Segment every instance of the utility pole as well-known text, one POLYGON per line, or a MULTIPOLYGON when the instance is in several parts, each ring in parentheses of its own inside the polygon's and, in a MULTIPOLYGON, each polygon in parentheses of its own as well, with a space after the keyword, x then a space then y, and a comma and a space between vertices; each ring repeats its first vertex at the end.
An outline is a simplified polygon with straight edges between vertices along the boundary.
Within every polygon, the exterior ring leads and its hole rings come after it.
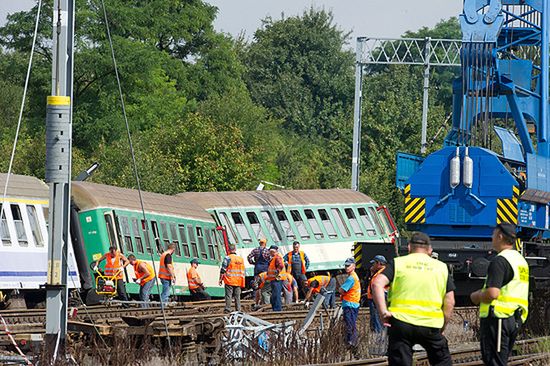
POLYGON ((360 161, 361 145, 361 123, 362 103, 363 63, 360 61, 363 53, 363 46, 365 38, 357 37, 356 52, 355 78, 354 119, 352 153, 352 180, 351 189, 357 191, 359 190, 360 161))
POLYGON ((46 287, 47 292, 46 307, 46 348, 54 360, 59 355, 64 355, 67 327, 67 307, 68 293, 67 280, 68 276, 67 259, 68 246, 70 242, 69 226, 70 208, 72 127, 73 56, 74 34, 74 0, 54 0, 53 27, 53 39, 52 84, 51 95, 47 99, 46 134, 46 180, 50 188, 49 210, 48 271, 46 287))
POLYGON ((429 92, 430 61, 430 54, 431 38, 427 37, 425 42, 424 49, 424 63, 423 86, 423 102, 422 111, 421 134, 421 154, 425 154, 426 150, 427 142, 427 130, 428 110, 429 106, 428 102, 429 92))

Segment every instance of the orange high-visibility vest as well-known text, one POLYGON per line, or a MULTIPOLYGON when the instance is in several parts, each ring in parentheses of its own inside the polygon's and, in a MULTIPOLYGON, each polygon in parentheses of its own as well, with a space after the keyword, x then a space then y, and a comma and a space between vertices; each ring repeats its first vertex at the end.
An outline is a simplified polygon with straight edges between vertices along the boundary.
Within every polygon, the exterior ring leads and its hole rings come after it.
POLYGON ((353 303, 359 303, 360 301, 361 293, 361 289, 359 279, 354 270, 350 275, 351 276, 355 279, 354 285, 346 292, 342 295, 342 300, 344 300, 353 303))
POLYGON ((114 257, 113 257, 109 251, 106 255, 106 263, 104 272, 106 276, 112 276, 116 275, 116 279, 121 279, 123 278, 123 274, 122 269, 123 269, 121 261, 120 253, 121 252, 117 251, 114 257))
POLYGON ((230 262, 223 277, 225 284, 229 286, 245 287, 245 271, 244 260, 239 256, 235 254, 229 254, 230 262))
POLYGON ((312 289, 312 293, 314 294, 319 293, 322 288, 326 288, 329 285, 331 277, 329 276, 320 275, 311 278, 307 280, 308 286, 312 289), (319 287, 315 288, 311 288, 311 283, 315 281, 318 281, 319 285, 319 287))
MULTIPOLYGON (((301 260, 301 268, 302 274, 305 274, 306 272, 305 261, 305 255, 303 251, 299 251, 300 256, 301 260)), ((292 256, 293 252, 290 252, 286 254, 288 264, 287 271, 288 272, 292 272, 292 256)))
POLYGON ((169 252, 165 252, 161 255, 160 260, 160 266, 158 276, 159 278, 167 280, 171 280, 172 278, 169 269, 167 265, 165 265, 165 258, 168 253, 169 252))
POLYGON ((267 280, 267 272, 262 272, 258 275, 260 282, 259 280, 258 288, 261 289, 264 287, 265 283, 267 280))
POLYGON ((199 288, 202 283, 200 279, 200 277, 197 271, 194 267, 190 267, 189 271, 187 272, 187 276, 189 288, 189 290, 195 290, 199 288))
MULTIPOLYGON (((372 287, 371 289, 372 284, 377 276, 384 271, 385 267, 384 265, 383 267, 374 274, 370 280, 370 281, 367 288, 367 298, 372 300, 373 299, 372 292, 372 287)), ((385 288, 386 292, 389 288, 389 285, 385 286, 385 288)))
POLYGON ((153 279, 154 279, 154 271, 152 267, 149 263, 140 260, 136 260, 136 261, 133 266, 134 267, 134 271, 136 275, 136 278, 141 279, 140 284, 140 286, 142 286, 153 279), (148 276, 144 278, 143 278, 145 274, 146 273, 141 271, 140 266, 141 262, 145 264, 148 272, 150 272, 148 276))
MULTIPOLYGON (((276 253, 270 261, 267 273, 267 281, 271 281, 275 280, 278 274, 278 271, 275 265, 277 257, 278 258, 280 258, 282 262, 282 256, 278 253, 276 253)), ((284 266, 283 268, 283 273, 284 271, 284 266)))

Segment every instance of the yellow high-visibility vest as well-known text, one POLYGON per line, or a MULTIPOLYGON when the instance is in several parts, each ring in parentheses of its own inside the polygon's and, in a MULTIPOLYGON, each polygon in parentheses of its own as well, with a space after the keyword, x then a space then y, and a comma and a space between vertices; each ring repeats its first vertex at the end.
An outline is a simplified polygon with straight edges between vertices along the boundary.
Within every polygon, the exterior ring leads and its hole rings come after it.
POLYGON ((396 319, 413 325, 436 328, 442 328, 444 324, 444 316, 442 308, 449 274, 447 266, 442 262, 438 261, 423 253, 413 253, 406 256, 395 258, 394 277, 388 294, 389 310, 396 319))
MULTIPOLYGON (((490 306, 494 306, 494 315, 498 318, 507 318, 513 315, 518 308, 522 308, 522 321, 525 322, 527 318, 528 312, 529 278, 529 268, 527 263, 523 256, 515 250, 511 249, 505 249, 498 254, 506 259, 512 267, 514 274, 513 279, 507 284, 500 289, 500 293, 497 299, 489 303, 480 303, 480 318, 488 318, 490 306)), ((484 284, 484 289, 487 287, 484 284)))

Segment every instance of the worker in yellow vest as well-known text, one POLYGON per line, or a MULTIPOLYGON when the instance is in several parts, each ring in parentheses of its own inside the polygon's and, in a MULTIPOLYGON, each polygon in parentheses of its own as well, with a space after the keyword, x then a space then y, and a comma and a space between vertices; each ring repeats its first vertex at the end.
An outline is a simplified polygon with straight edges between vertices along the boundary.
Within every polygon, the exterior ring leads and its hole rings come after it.
POLYGON ((355 349, 357 345, 357 329, 356 324, 360 306, 361 290, 360 281, 355 271, 355 258, 349 258, 344 262, 345 271, 348 275, 347 279, 342 285, 339 290, 341 296, 342 302, 343 318, 345 323, 346 341, 348 347, 355 349))
POLYGON ((303 282, 307 280, 306 273, 307 269, 309 268, 310 262, 308 257, 304 251, 300 250, 300 243, 297 241, 293 241, 293 250, 287 253, 283 258, 286 266, 286 271, 292 275, 296 280, 298 284, 299 288, 300 296, 305 296, 305 292, 303 282))
POLYGON ((128 256, 129 263, 133 266, 135 275, 134 282, 140 285, 139 295, 141 303, 141 307, 146 308, 148 307, 148 304, 151 290, 155 282, 154 280, 155 278, 154 270, 150 264, 144 261, 138 260, 133 254, 128 256))
POLYGON ((228 313, 231 312, 232 299, 235 299, 235 305, 236 311, 241 311, 241 303, 240 301, 241 291, 245 286, 245 267, 243 258, 236 254, 236 246, 232 244, 229 246, 230 254, 224 258, 220 272, 219 283, 220 287, 223 281, 224 285, 225 292, 225 307, 224 312, 228 313))
POLYGON ((492 246, 499 253, 490 263, 485 283, 482 289, 471 294, 471 299, 473 303, 480 306, 480 339, 482 358, 486 365, 506 365, 510 354, 512 350, 520 327, 526 320, 528 313, 529 275, 529 267, 524 257, 513 248, 516 241, 516 226, 508 223, 502 223, 495 227, 492 238, 492 246))
POLYGON ((455 287, 446 265, 438 260, 431 258, 432 249, 429 237, 425 233, 414 232, 408 244, 409 254, 395 259, 387 264, 383 272, 376 277, 372 284, 373 297, 384 325, 389 326, 388 362, 390 366, 407 366, 412 365, 412 349, 415 344, 420 344, 427 352, 430 364, 441 366, 452 365, 452 362, 447 341, 442 332, 446 324, 451 317, 454 306, 454 291, 455 287), (387 307, 385 297, 385 289, 386 285, 390 285, 388 296, 389 308, 387 307))

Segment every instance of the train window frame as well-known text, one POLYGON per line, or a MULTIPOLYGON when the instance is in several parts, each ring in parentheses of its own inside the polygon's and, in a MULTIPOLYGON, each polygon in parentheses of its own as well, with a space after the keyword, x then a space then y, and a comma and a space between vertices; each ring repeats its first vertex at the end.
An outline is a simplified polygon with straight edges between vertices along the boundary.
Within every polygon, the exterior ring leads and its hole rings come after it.
POLYGON ((385 230, 384 230, 379 220, 378 214, 377 213, 374 207, 370 206, 366 208, 369 213, 371 217, 372 215, 374 218, 374 223, 380 234, 381 235, 383 235, 383 233, 389 234, 390 233, 385 230))
POLYGON ((180 242, 178 237, 177 224, 173 222, 171 222, 170 224, 169 222, 169 227, 172 240, 172 243, 175 244, 176 248, 175 252, 176 256, 181 257, 181 253, 180 242))
POLYGON ((215 260, 216 258, 215 247, 214 242, 212 236, 211 229, 205 228, 204 232, 206 239, 207 248, 208 252, 208 255, 210 259, 215 260))
POLYGON ((231 243, 236 243, 238 240, 239 242, 238 237, 233 226, 232 226, 228 216, 226 212, 220 212, 219 215, 220 222, 222 226, 226 228, 226 232, 228 233, 228 238, 231 243))
POLYGON ((349 238, 351 237, 351 233, 347 224, 346 223, 339 207, 331 207, 330 211, 334 218, 337 225, 339 231, 343 238, 349 238))
POLYGON ((162 244, 158 224, 156 220, 150 220, 151 224, 152 232, 154 241, 157 251, 157 252, 160 256, 164 251, 162 248, 162 244))
POLYGON ((12 216, 12 221, 14 225, 15 229, 16 237, 18 245, 22 247, 29 247, 29 239, 25 227, 22 210, 19 204, 10 204, 10 208, 12 216))
POLYGON ((191 256, 190 251, 189 242, 187 238, 186 225, 182 223, 178 224, 178 231, 180 236, 182 249, 183 249, 182 254, 184 256, 188 258, 192 257, 191 256))
POLYGON ((320 240, 324 239, 325 235, 317 218, 314 211, 310 208, 308 208, 303 210, 306 218, 313 233, 313 235, 316 240, 320 240))
POLYGON ((286 212, 285 211, 281 209, 282 210, 276 210, 275 213, 281 227, 285 233, 285 236, 287 240, 296 240, 297 236, 292 227, 290 220, 288 220, 288 216, 286 212), (284 215, 284 220, 280 218, 284 215))
POLYGON ((164 221, 159 221, 160 225, 162 241, 164 244, 163 250, 161 251, 163 252, 167 249, 171 242, 171 238, 170 238, 168 230, 168 226, 166 222, 164 221))
POLYGON ((191 248, 193 251, 193 257, 199 257, 197 242, 197 240, 195 234, 195 230, 193 225, 189 224, 188 226, 187 224, 187 232, 189 241, 191 248))
POLYGON ((151 231, 152 234, 152 226, 150 230, 149 224, 150 220, 147 219, 142 219, 140 220, 142 229, 143 236, 145 240, 144 245, 145 243, 144 252, 144 253, 153 254, 153 249, 151 243, 151 238, 149 234, 150 231, 151 231))
POLYGON ((208 257, 205 239, 204 229, 200 226, 197 225, 195 228, 200 256, 203 259, 208 259, 208 257))
POLYGON ((9 205, 9 203, 0 203, 0 209, 2 216, 0 220, 0 235, 1 241, 3 246, 12 246, 12 238, 11 233, 9 228, 8 217, 8 213, 6 212, 5 205, 9 205), (2 206, 4 206, 4 208, 2 211, 2 206), (7 237, 4 235, 7 234, 7 237))
POLYGON ((241 213, 238 211, 232 211, 231 214, 231 218, 239 235, 241 239, 243 244, 249 244, 253 243, 252 235, 250 233, 243 218, 241 213), (234 219, 238 218, 238 222, 234 219))
POLYGON ((105 226, 107 231, 107 235, 109 240, 109 247, 113 246, 118 247, 117 244, 116 234, 115 229, 115 222, 113 216, 109 213, 104 213, 105 226))
POLYGON ((37 209, 34 205, 26 205, 26 209, 29 223, 30 230, 33 238, 34 244, 37 247, 45 247, 45 242, 41 231, 37 209))
POLYGON ((321 222, 324 227, 329 239, 336 239, 338 238, 338 234, 335 226, 331 219, 330 215, 329 214, 325 208, 319 208, 321 209, 317 209, 317 212, 321 221, 321 222), (326 216, 326 219, 322 218, 326 216))
POLYGON ((357 210, 360 219, 367 232, 368 236, 372 237, 376 236, 377 232, 375 224, 373 220, 370 216, 372 216, 373 215, 369 215, 368 210, 363 207, 358 207, 357 210), (364 212, 364 214, 361 213, 364 212))
POLYGON ((144 253, 143 238, 142 240, 141 232, 137 218, 134 217, 130 220, 132 220, 132 227, 133 237, 136 244, 136 248, 135 248, 137 253, 144 253))
POLYGON ((223 236, 220 231, 215 229, 211 229, 213 237, 214 237, 216 243, 216 247, 217 257, 216 257, 218 261, 221 261, 222 257, 223 237, 223 236))
POLYGON ((127 216, 123 216, 119 215, 119 227, 121 234, 122 241, 121 242, 121 247, 123 243, 123 246, 127 253, 132 253, 134 251, 132 239, 132 235, 130 229, 129 220, 127 216))
POLYGON ((351 227, 353 232, 356 237, 364 237, 365 235, 363 228, 362 229, 361 224, 357 218, 357 216, 354 211, 352 207, 344 207, 344 212, 347 219, 350 224, 351 227))
POLYGON ((291 217, 300 237, 301 240, 310 240, 311 238, 311 234, 310 234, 303 218, 300 211, 297 209, 291 209, 290 211, 291 217), (303 230, 301 230, 301 227, 303 227, 303 230), (299 220, 296 219, 298 216, 299 220), (300 225, 297 223, 301 223, 300 225))
POLYGON ((271 212, 266 210, 261 210, 260 215, 262 219, 267 231, 268 231, 271 238, 274 242, 281 242, 282 240, 282 236, 278 228, 273 219, 273 216, 271 212))
POLYGON ((248 223, 257 240, 267 237, 264 231, 258 216, 256 212, 252 211, 246 211, 245 213, 248 220, 248 223))

